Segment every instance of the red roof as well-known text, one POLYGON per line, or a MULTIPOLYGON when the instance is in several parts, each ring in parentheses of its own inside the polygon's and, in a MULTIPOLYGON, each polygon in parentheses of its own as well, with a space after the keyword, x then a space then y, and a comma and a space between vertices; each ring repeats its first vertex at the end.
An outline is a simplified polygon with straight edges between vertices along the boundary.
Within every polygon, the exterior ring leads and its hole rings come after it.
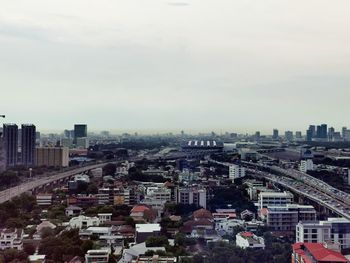
POLYGON ((149 210, 151 209, 146 206, 142 205, 138 205, 134 207, 133 208, 131 211, 131 213, 135 213, 144 212, 147 210, 149 210))
POLYGON ((305 248, 309 251, 316 260, 323 262, 323 261, 330 262, 349 262, 346 257, 345 257, 339 252, 328 249, 323 246, 323 244, 319 243, 304 243, 305 248))
POLYGON ((202 209, 197 210, 193 212, 193 217, 196 219, 212 219, 213 217, 210 211, 207 210, 202 208, 202 209))
POLYGON ((348 259, 339 252, 326 248, 323 244, 319 243, 296 243, 292 245, 293 251, 302 257, 306 263, 312 262, 310 261, 312 260, 306 256, 305 250, 306 250, 311 254, 313 258, 319 262, 343 262, 348 263, 349 261, 348 259))
POLYGON ((255 235, 251 232, 242 232, 239 234, 243 237, 252 237, 255 235))

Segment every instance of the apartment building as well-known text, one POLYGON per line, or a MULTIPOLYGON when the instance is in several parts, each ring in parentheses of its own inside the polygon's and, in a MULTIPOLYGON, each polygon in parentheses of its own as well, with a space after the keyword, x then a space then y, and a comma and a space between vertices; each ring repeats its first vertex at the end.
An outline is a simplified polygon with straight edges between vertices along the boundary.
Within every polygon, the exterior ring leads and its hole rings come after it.
POLYGON ((266 213, 266 218, 267 226, 274 231, 294 231, 296 226, 300 221, 305 222, 315 222, 317 213, 313 206, 309 205, 288 204, 285 206, 272 206, 267 208, 266 213))
POLYGON ((187 187, 183 187, 185 188, 178 188, 177 191, 177 199, 176 197, 177 203, 186 204, 194 204, 198 206, 198 207, 202 207, 206 209, 207 205, 207 192, 205 188, 187 187))
POLYGON ((261 192, 258 197, 258 201, 259 209, 271 207, 276 206, 286 206, 287 204, 291 204, 293 201, 293 194, 289 192, 283 191, 285 192, 261 192))
POLYGON ((11 249, 22 250, 23 248, 23 237, 24 233, 23 229, 16 229, 18 228, 12 229, 8 229, 4 228, 6 229, 2 229, 0 233, 0 250, 11 249))
POLYGON ((296 242, 307 243, 317 243, 330 242, 339 244, 341 249, 350 248, 350 220, 343 218, 328 218, 328 221, 320 221, 312 223, 299 222, 296 227, 296 242))

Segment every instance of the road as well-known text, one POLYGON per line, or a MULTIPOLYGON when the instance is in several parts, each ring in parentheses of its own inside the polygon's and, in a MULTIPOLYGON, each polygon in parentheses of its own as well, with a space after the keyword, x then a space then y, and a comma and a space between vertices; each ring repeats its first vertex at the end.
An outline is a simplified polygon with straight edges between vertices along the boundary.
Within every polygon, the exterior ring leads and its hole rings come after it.
POLYGON ((53 182, 57 180, 63 179, 77 174, 83 173, 89 170, 95 169, 96 168, 100 168, 106 165, 106 163, 101 163, 99 164, 89 165, 68 171, 55 174, 42 178, 33 178, 33 180, 26 182, 14 187, 4 190, 0 192, 0 203, 6 202, 14 197, 31 190, 36 188, 53 182))
MULTIPOLYGON (((337 214, 350 220, 350 195, 340 190, 333 187, 328 184, 305 173, 303 173, 294 169, 283 169, 277 166, 265 166, 260 164, 247 162, 242 162, 242 165, 246 167, 247 171, 258 177, 263 177, 268 180, 291 190, 301 196, 304 196, 331 210, 337 214), (267 168, 271 170, 271 172, 260 171, 267 168), (254 169, 250 168, 254 166, 254 169), (273 173, 279 173, 277 175, 273 173)), ((225 166, 233 165, 229 163, 220 162, 210 159, 208 160, 225 166)))

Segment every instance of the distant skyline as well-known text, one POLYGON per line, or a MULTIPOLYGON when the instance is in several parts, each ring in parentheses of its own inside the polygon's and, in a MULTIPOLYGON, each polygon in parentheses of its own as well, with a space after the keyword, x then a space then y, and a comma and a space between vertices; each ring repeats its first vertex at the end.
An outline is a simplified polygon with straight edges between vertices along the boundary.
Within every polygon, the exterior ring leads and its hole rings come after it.
POLYGON ((0 114, 7 114, 6 120, 0 118, 0 122, 34 123, 40 131, 59 131, 73 127, 74 123, 87 123, 89 131, 104 130, 123 132, 193 132, 204 131, 252 133, 259 129, 264 134, 271 134, 273 128, 305 132, 309 124, 326 123, 340 131, 342 126, 350 126, 350 108, 348 104, 350 93, 350 17, 348 13, 350 2, 345 0, 300 1, 284 0, 217 0, 168 1, 164 0, 78 0, 74 1, 62 0, 14 0, 2 2, 0 12, 0 114))

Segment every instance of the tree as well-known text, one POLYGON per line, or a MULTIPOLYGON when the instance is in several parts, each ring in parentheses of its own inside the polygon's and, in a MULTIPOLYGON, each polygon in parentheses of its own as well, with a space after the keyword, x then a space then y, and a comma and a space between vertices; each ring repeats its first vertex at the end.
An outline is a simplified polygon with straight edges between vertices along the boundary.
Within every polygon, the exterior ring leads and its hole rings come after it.
POLYGON ((116 172, 116 164, 112 163, 110 163, 106 164, 103 168, 103 175, 109 175, 114 176, 116 172))
POLYGON ((23 250, 27 253, 25 254, 32 255, 35 253, 36 249, 36 248, 33 244, 29 243, 25 244, 24 245, 23 250))
POLYGON ((92 183, 90 183, 87 188, 86 190, 87 194, 97 194, 98 192, 98 188, 96 184, 92 183))
POLYGON ((93 241, 89 240, 84 240, 81 246, 82 251, 85 253, 89 250, 93 249, 93 245, 94 245, 93 241))
POLYGON ((166 236, 150 236, 152 237, 148 237, 146 241, 146 247, 161 247, 167 245, 169 245, 169 242, 166 236))
POLYGON ((48 237, 50 237, 54 235, 54 231, 49 227, 46 227, 42 229, 41 232, 41 238, 44 239, 48 237))

